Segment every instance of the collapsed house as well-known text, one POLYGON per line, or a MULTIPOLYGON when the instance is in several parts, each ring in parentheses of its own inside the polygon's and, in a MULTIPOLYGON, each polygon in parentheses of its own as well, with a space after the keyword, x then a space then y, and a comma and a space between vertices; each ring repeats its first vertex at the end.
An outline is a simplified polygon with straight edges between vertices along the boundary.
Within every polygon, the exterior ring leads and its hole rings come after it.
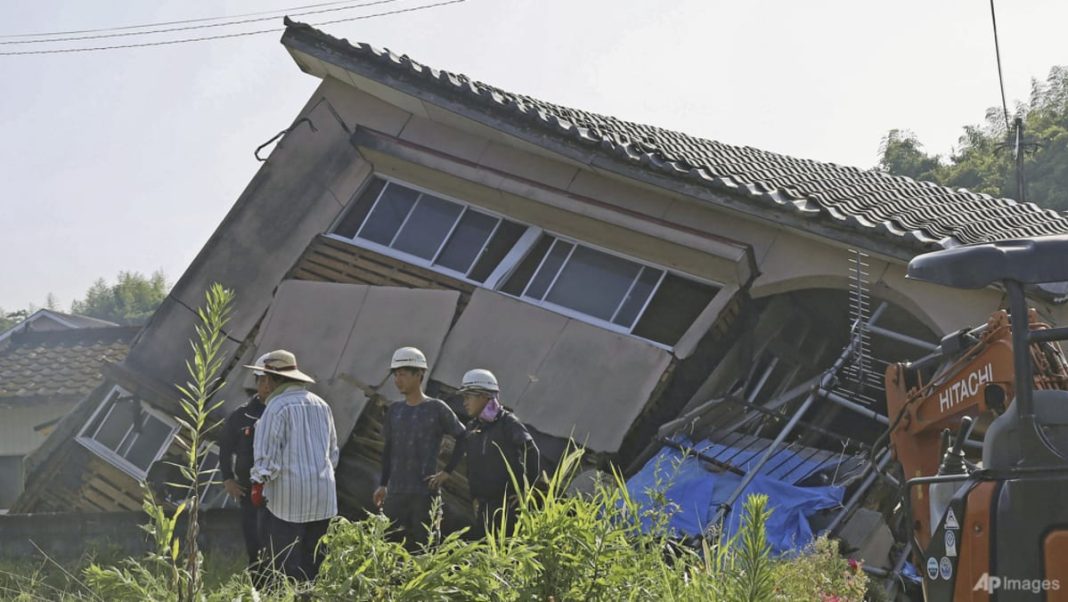
MULTIPOLYGON (((889 458, 871 452, 887 421, 879 387, 882 363, 922 356, 946 333, 981 323, 1002 301, 998 290, 950 290, 904 279, 904 265, 918 253, 965 243, 1068 232, 1068 219, 1034 206, 884 174, 734 146, 552 104, 429 67, 388 51, 333 38, 306 25, 289 23, 281 41, 300 69, 323 81, 123 360, 106 368, 106 382, 56 427, 50 444, 35 457, 29 485, 15 506, 20 513, 69 509, 69 500, 93 499, 77 508, 136 508, 149 467, 174 449, 176 398, 199 306, 210 283, 219 282, 237 292, 224 349, 227 384, 219 395, 228 410, 244 402, 251 379, 241 368, 269 348, 293 350, 333 410, 343 448, 338 483, 343 513, 369 507, 381 450, 382 399, 399 397, 386 376, 391 350, 408 344, 422 348, 431 360, 427 392, 449 399, 466 369, 489 368, 502 380, 502 399, 531 428, 550 461, 573 439, 587 448, 594 463, 611 461, 633 473, 666 447, 687 446, 706 466, 733 474, 744 483, 720 502, 725 513, 757 475, 771 476, 797 485, 845 483, 854 510, 889 458)), ((1035 299, 1051 321, 1060 323, 1061 306, 1035 299)), ((838 529, 855 515, 837 513, 821 527, 838 529)), ((456 478, 448 494, 462 499, 466 485, 456 478)), ((224 503, 217 488, 204 493, 208 503, 224 503)))

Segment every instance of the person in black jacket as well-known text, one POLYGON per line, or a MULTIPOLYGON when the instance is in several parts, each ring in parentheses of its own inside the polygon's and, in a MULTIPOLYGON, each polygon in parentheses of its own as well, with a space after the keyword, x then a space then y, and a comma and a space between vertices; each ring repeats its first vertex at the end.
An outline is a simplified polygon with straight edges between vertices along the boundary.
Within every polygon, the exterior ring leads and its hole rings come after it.
POLYGON ((464 375, 460 391, 463 396, 465 410, 472 418, 463 437, 457 443, 446 468, 431 478, 431 484, 435 489, 442 485, 466 454, 469 488, 475 512, 475 523, 471 533, 472 537, 483 537, 487 531, 492 531, 500 525, 502 508, 506 514, 508 529, 513 529, 515 522, 515 490, 512 474, 520 487, 533 485, 540 474, 540 452, 526 428, 513 413, 503 408, 499 401, 499 387, 496 377, 487 369, 473 369, 464 375))
POLYGON ((230 496, 239 502, 241 510, 241 525, 249 560, 249 569, 255 573, 263 543, 261 533, 260 508, 255 505, 249 494, 251 486, 250 471, 253 464, 253 444, 256 425, 265 408, 261 394, 257 393, 244 405, 237 408, 226 418, 218 441, 220 454, 219 465, 224 487, 230 496))

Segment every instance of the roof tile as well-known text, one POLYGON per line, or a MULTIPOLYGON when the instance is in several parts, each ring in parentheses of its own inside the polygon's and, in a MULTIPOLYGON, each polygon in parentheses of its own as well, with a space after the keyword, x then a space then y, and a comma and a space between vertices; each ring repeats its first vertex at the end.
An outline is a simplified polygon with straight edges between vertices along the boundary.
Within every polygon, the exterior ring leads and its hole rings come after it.
POLYGON ((124 358, 137 329, 128 327, 110 327, 106 328, 87 328, 48 332, 31 332, 15 334, 8 345, 0 351, 0 398, 64 396, 83 395, 91 391, 101 380, 100 368, 105 361, 114 362, 124 358))
POLYGON ((914 180, 877 171, 791 157, 749 147, 730 145, 652 126, 635 123, 551 103, 502 90, 460 74, 428 68, 404 56, 363 44, 349 44, 303 24, 288 22, 287 35, 294 35, 357 61, 365 61, 392 71, 391 75, 442 95, 458 97, 463 101, 526 122, 579 145, 598 148, 605 153, 653 171, 698 182, 710 188, 747 198, 758 205, 770 204, 791 209, 801 217, 820 218, 864 232, 874 233, 908 246, 945 246, 1039 235, 1068 233, 1068 218, 1035 205, 914 180))

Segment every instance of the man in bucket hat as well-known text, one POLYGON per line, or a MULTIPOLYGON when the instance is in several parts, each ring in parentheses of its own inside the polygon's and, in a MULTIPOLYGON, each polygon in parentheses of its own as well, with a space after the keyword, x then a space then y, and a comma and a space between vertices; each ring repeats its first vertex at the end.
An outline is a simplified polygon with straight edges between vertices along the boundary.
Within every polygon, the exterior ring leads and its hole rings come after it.
POLYGON ((330 519, 337 514, 336 482, 334 473, 339 457, 337 438, 331 410, 321 398, 305 388, 315 380, 299 370, 294 354, 283 349, 264 354, 255 365, 245 366, 256 373, 257 389, 267 403, 254 434, 254 462, 251 472, 251 499, 258 505, 267 505, 266 552, 271 555, 273 566, 289 577, 299 580, 314 580, 325 553, 317 544, 327 529, 330 519))

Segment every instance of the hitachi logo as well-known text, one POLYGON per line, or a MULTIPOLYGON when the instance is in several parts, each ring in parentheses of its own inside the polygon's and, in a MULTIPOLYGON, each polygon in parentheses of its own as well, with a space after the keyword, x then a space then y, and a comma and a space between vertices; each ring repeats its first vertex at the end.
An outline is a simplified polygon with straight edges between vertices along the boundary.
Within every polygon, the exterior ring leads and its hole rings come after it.
POLYGON ((939 395, 939 406, 941 414, 946 412, 966 399, 976 396, 983 385, 992 381, 992 363, 988 363, 949 385, 939 395))

